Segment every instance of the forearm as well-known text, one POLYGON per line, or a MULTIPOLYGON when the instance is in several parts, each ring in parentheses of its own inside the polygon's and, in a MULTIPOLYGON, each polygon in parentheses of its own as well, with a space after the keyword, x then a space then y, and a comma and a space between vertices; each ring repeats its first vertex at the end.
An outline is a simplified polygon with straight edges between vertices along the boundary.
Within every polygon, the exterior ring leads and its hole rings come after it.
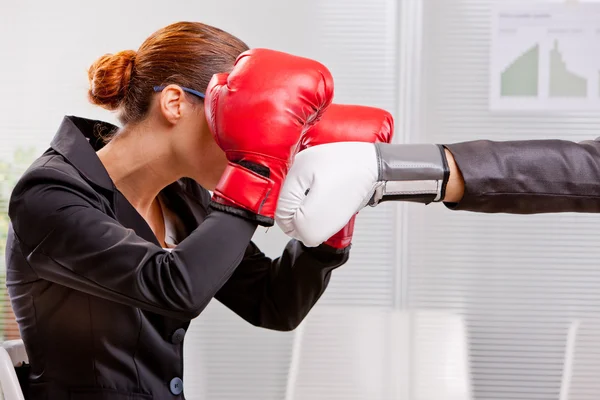
POLYGON ((287 245, 281 257, 274 260, 267 258, 252 244, 250 250, 232 277, 216 296, 217 299, 247 321, 256 326, 274 330, 287 331, 295 329, 303 320, 327 288, 332 270, 347 262, 349 255, 349 250, 338 251, 325 245, 315 248, 307 248, 295 240, 291 240, 287 245))
POLYGON ((28 262, 40 278, 98 297, 174 318, 189 319, 197 316, 231 275, 243 257, 244 251, 256 228, 255 224, 227 214, 215 212, 172 252, 164 251, 152 243, 146 241, 115 223, 96 210, 83 210, 61 220, 68 229, 58 229, 45 237, 33 250, 26 253, 28 262))
POLYGON ((454 163, 456 182, 452 184, 449 180, 445 200, 452 209, 480 212, 525 214, 567 212, 600 212, 600 141, 588 141, 579 143, 557 140, 537 140, 535 141, 515 141, 505 142, 477 141, 454 144, 445 146, 454 163))
POLYGON ((441 146, 422 144, 381 146, 379 150, 380 178, 384 185, 379 194, 379 201, 400 200, 426 203, 443 201, 450 209, 489 213, 503 213, 526 214, 568 212, 600 212, 600 141, 588 141, 579 143, 557 140, 495 142, 482 140, 441 146), (444 157, 437 154, 440 148, 444 149, 444 157))
POLYGON ((325 291, 329 283, 332 271, 347 262, 349 255, 349 250, 337 251, 330 247, 325 245, 315 248, 307 248, 293 239, 288 245, 284 254, 277 262, 276 271, 273 275, 273 280, 264 297, 261 313, 262 317, 261 326, 273 329, 291 330, 296 328, 304 319, 325 291))

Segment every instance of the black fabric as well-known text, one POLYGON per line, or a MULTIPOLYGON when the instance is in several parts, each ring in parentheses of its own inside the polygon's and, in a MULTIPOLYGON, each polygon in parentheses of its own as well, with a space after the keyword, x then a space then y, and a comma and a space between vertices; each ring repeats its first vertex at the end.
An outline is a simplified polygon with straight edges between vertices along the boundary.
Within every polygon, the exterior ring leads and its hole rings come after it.
POLYGON ((577 143, 563 140, 540 140, 496 142, 483 140, 446 145, 451 152, 464 179, 465 189, 463 199, 458 203, 446 203, 450 209, 490 213, 535 214, 540 213, 575 212, 595 213, 600 212, 600 141, 596 140, 577 143))
POLYGON ((299 324, 325 290, 332 270, 346 262, 349 254, 336 254, 324 248, 308 249, 292 239, 279 259, 270 260, 250 241, 257 225, 237 216, 209 209, 209 193, 190 179, 182 179, 164 189, 160 197, 185 222, 189 235, 171 252, 162 249, 147 223, 113 185, 95 152, 103 141, 93 139, 99 131, 113 131, 114 126, 100 122, 66 117, 50 148, 32 165, 16 185, 9 203, 10 224, 6 253, 8 290, 30 360, 29 399, 182 399, 170 393, 169 382, 183 376, 182 343, 172 344, 172 335, 180 329, 187 330, 190 320, 199 314, 213 297, 254 325, 277 330, 291 330, 299 324))
POLYGON ((31 368, 29 364, 24 364, 15 368, 15 371, 25 399, 29 399, 29 376, 31 368))
POLYGON ((255 223, 262 226, 267 227, 273 227, 275 222, 274 219, 269 217, 258 214, 256 214, 245 209, 227 205, 222 204, 215 201, 211 201, 209 205, 211 209, 219 211, 233 215, 255 223))

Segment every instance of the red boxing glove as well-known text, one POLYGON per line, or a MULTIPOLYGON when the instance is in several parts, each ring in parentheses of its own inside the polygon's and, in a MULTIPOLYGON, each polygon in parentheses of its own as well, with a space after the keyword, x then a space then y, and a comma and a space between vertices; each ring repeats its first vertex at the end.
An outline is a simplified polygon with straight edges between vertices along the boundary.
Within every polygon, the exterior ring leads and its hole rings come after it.
MULTIPOLYGON (((390 113, 381 109, 363 106, 331 104, 326 111, 319 122, 312 127, 302 138, 300 150, 313 146, 337 142, 374 142, 390 143, 393 137, 394 121, 390 113)), ((345 227, 324 243, 337 249, 343 249, 351 245, 356 215, 355 214, 345 227)))
POLYGON ((225 152, 229 163, 214 192, 211 204, 213 208, 245 217, 265 226, 272 226, 280 189, 296 152, 302 135, 320 118, 321 114, 330 104, 333 96, 333 79, 328 69, 316 61, 266 49, 254 49, 241 54, 238 58, 231 73, 215 75, 209 84, 206 95, 205 108, 207 119, 216 142, 225 152))

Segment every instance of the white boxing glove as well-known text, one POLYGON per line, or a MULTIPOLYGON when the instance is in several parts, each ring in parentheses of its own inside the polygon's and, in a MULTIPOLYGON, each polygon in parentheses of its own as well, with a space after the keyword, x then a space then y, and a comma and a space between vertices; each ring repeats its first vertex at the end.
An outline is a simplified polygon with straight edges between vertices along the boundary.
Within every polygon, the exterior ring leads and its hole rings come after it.
POLYGON ((323 144, 304 150, 297 155, 284 183, 279 199, 276 214, 276 223, 288 235, 299 240, 309 247, 318 246, 343 228, 356 213, 366 205, 373 195, 378 178, 377 152, 373 143, 344 142, 343 143, 323 144))
POLYGON ((288 235, 299 240, 309 247, 316 247, 343 228, 355 214, 367 205, 376 206, 379 202, 393 200, 418 202, 426 204, 442 200, 449 175, 449 171, 443 146, 432 144, 395 145, 383 143, 340 142, 315 146, 302 151, 297 155, 281 190, 276 213, 276 223, 288 235))

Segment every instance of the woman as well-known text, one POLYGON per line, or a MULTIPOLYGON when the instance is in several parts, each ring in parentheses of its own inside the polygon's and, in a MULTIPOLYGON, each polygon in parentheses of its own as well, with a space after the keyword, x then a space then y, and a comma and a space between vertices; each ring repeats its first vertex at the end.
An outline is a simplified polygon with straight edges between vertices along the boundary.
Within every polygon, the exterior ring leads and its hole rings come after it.
POLYGON ((358 143, 339 143, 320 146, 305 150, 297 156, 282 190, 277 212, 277 222, 284 232, 310 246, 315 246, 321 243, 367 204, 374 206, 383 201, 409 201, 425 203, 443 202, 451 209, 477 212, 527 214, 567 212, 600 212, 600 140, 577 143, 557 140, 494 142, 482 140, 448 145, 422 144, 399 145, 358 143), (324 161, 328 167, 322 168, 324 161))
POLYGON ((183 340, 191 319, 197 316, 214 297, 253 325, 276 330, 294 330, 325 290, 332 270, 346 262, 349 250, 326 247, 311 249, 291 240, 280 258, 271 261, 250 240, 258 224, 273 225, 274 205, 295 143, 332 100, 332 82, 329 73, 317 62, 267 50, 248 52, 246 44, 221 30, 198 23, 179 23, 165 27, 148 38, 137 51, 126 51, 102 57, 89 69, 90 86, 89 97, 93 104, 119 112, 122 129, 106 123, 70 116, 65 118, 49 148, 26 172, 13 191, 9 208, 11 223, 7 248, 8 288, 31 364, 29 399, 183 399, 183 340))

